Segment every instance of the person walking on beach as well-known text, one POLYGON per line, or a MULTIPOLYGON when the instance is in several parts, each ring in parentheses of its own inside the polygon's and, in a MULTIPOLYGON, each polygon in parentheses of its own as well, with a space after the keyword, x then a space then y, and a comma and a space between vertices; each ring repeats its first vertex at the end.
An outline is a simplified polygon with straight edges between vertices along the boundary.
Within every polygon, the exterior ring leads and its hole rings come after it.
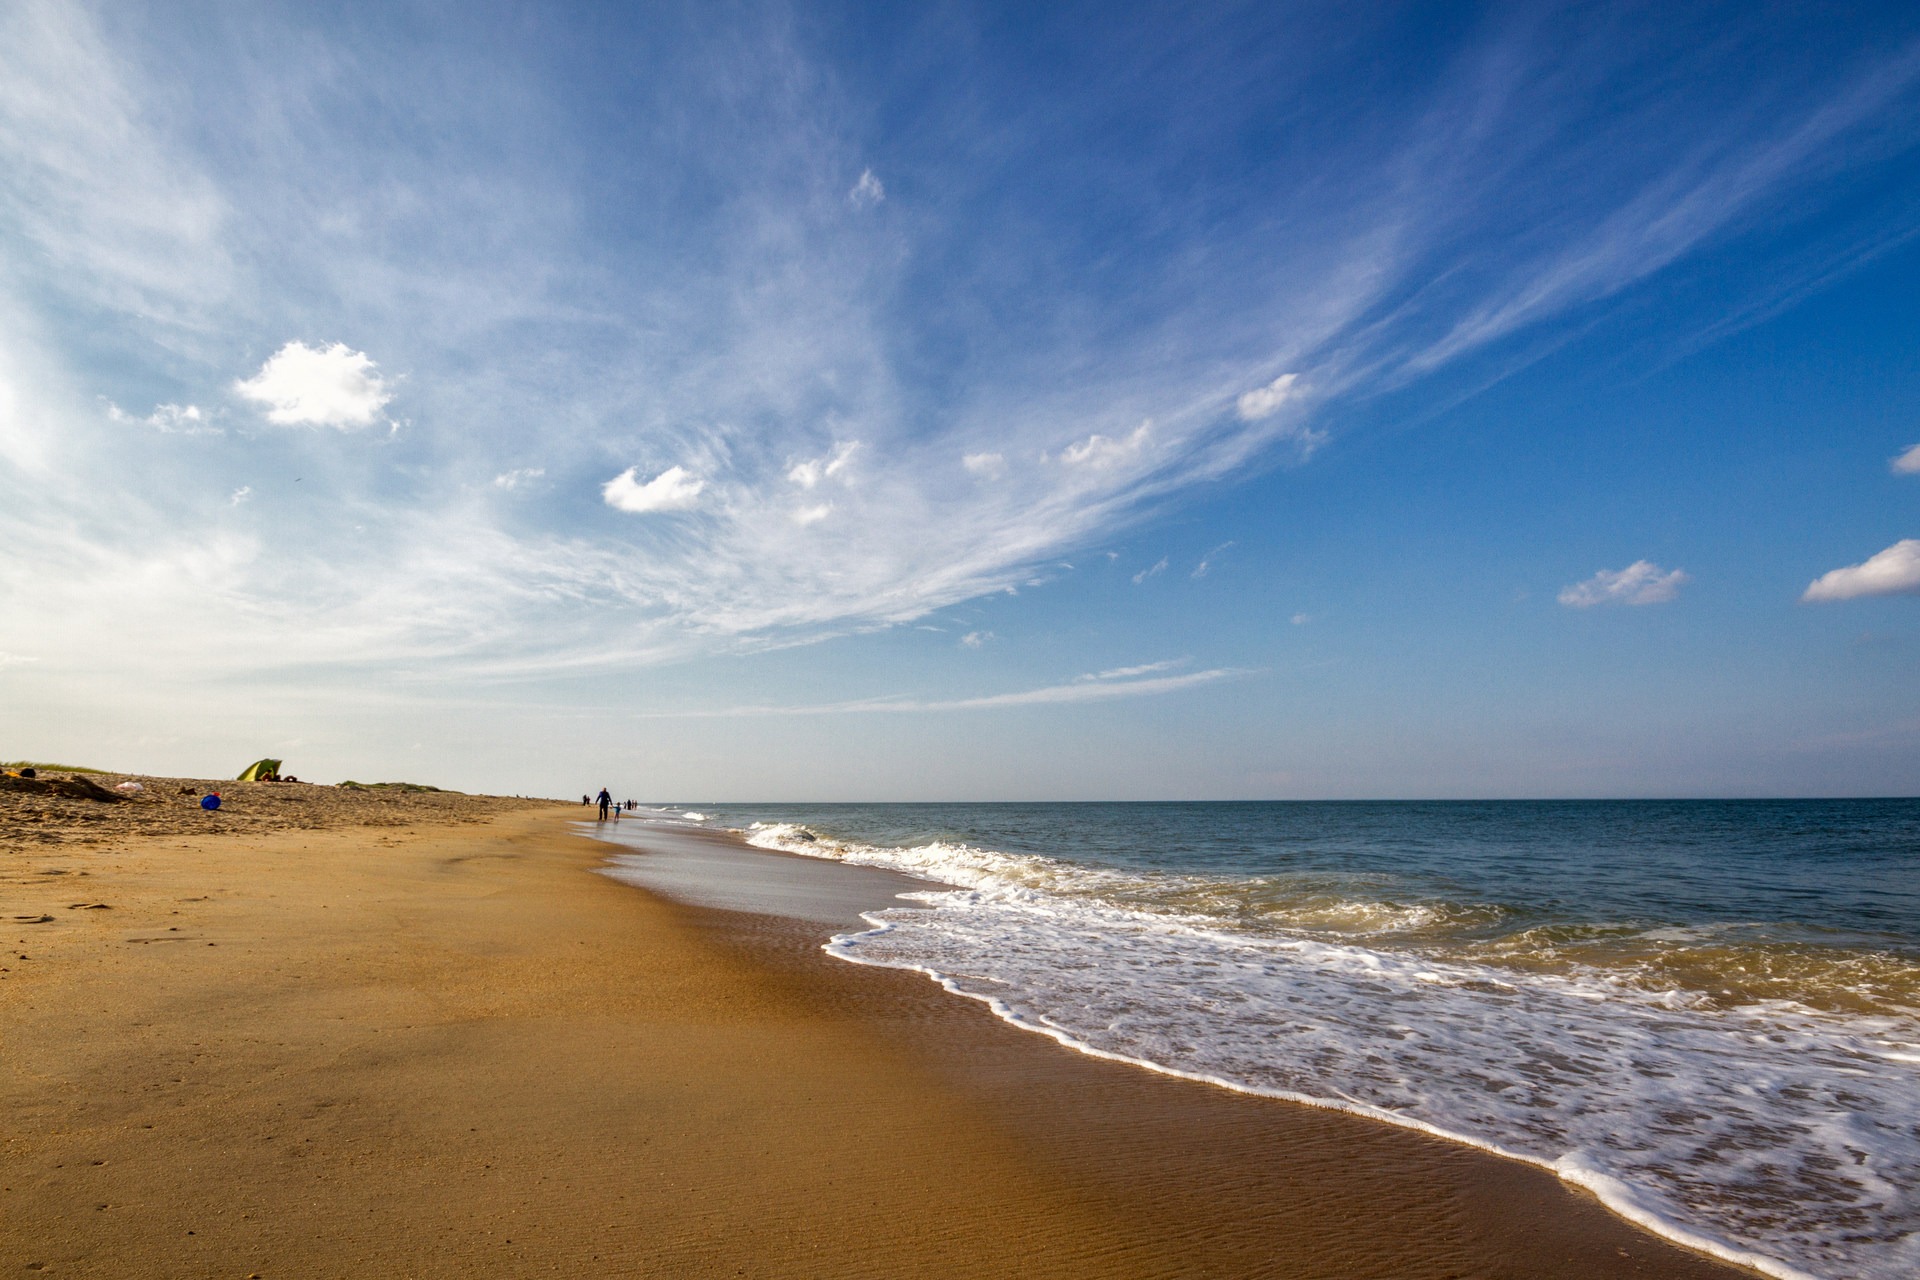
POLYGON ((599 820, 608 820, 612 799, 609 791, 603 787, 597 797, 598 802, 599 820))

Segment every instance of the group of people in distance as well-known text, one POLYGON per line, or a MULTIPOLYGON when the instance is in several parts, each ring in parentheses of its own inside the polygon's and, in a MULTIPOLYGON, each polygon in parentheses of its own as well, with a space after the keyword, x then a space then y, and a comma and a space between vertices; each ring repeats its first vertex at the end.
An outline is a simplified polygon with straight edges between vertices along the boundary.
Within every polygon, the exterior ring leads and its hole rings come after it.
POLYGON ((631 811, 637 807, 636 802, 630 799, 623 802, 615 802, 607 789, 603 787, 596 798, 583 794, 582 801, 583 806, 597 803, 599 820, 607 820, 610 816, 617 821, 621 810, 631 811))

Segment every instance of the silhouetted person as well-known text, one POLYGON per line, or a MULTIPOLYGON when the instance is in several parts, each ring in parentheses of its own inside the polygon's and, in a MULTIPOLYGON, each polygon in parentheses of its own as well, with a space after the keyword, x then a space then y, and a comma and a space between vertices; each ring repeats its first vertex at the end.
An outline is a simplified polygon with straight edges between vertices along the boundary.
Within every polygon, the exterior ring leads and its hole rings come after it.
POLYGON ((608 820, 612 799, 609 791, 603 787, 597 796, 599 817, 600 820, 608 820))

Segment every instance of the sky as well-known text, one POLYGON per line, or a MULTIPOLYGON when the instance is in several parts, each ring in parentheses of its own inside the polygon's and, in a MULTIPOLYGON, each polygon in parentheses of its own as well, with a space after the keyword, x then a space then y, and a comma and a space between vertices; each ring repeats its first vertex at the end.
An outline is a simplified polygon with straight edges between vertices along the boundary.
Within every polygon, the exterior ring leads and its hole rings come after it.
POLYGON ((1911 795, 1920 792, 1920 17, 1913 5, 791 4, 113 4, 16 0, 0 8, 0 756, 220 777, 268 754, 308 779, 404 780, 522 795, 616 790, 652 801, 1911 795))

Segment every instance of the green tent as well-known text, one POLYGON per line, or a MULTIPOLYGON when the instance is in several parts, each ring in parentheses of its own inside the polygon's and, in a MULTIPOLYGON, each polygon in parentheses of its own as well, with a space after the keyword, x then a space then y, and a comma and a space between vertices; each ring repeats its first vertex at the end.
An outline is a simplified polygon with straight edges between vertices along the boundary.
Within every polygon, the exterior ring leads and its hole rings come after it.
POLYGON ((237 781, 261 781, 277 779, 282 761, 277 759, 262 759, 249 766, 238 776, 237 781))

